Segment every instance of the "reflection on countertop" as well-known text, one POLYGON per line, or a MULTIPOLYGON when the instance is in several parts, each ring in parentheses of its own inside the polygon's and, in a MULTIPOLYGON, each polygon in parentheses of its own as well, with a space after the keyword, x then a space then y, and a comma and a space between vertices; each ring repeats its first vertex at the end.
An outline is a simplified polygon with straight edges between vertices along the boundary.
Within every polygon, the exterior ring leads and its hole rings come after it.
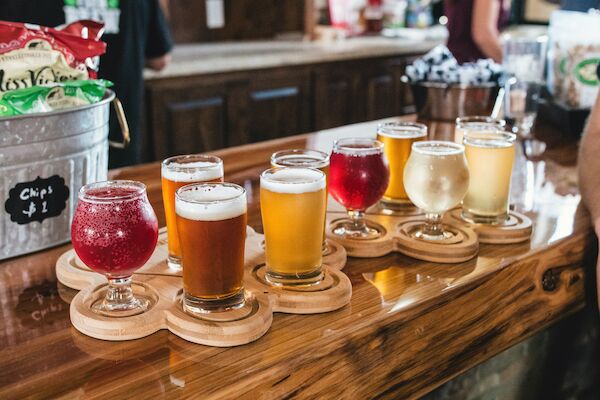
POLYGON ((161 72, 145 71, 144 78, 148 80, 205 74, 229 72, 337 61, 364 58, 400 55, 421 54, 440 44, 440 40, 425 39, 417 41, 405 38, 360 37, 350 39, 324 42, 313 42, 294 40, 248 41, 240 42, 224 42, 212 44, 183 44, 175 46, 172 55, 172 60, 169 66, 161 72))

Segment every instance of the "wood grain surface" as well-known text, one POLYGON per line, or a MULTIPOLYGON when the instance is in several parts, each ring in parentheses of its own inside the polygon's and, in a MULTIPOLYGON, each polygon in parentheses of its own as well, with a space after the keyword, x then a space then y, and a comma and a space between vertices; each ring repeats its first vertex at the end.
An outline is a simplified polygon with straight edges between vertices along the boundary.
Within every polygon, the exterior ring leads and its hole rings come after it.
MULTIPOLYGON (((106 342, 84 336, 69 324, 69 302, 76 292, 57 283, 53 265, 69 246, 62 246, 26 256, 0 262, 0 398, 193 398, 212 399, 241 398, 316 398, 383 399, 416 398, 584 306, 584 256, 593 249, 588 215, 581 209, 575 174, 576 144, 564 141, 542 125, 537 131, 549 144, 545 155, 534 162, 517 156, 512 199, 515 209, 531 218, 535 227, 530 241, 511 245, 481 245, 478 257, 460 264, 446 265, 419 261, 397 254, 371 259, 350 258, 344 270, 354 286, 350 305, 334 312, 304 316, 275 314, 270 331, 257 341, 243 346, 225 349, 192 344, 163 331, 132 342, 106 342)), ((269 155, 276 150, 307 147, 328 151, 334 138, 342 136, 375 136, 375 123, 367 123, 215 152, 225 160, 225 179, 245 186, 249 199, 249 225, 261 232, 258 196, 258 174, 268 166, 269 155)), ((160 221, 164 225, 158 163, 110 172, 112 177, 144 181, 160 221)), ((453 126, 433 122, 430 126, 436 138, 451 138, 453 126)))

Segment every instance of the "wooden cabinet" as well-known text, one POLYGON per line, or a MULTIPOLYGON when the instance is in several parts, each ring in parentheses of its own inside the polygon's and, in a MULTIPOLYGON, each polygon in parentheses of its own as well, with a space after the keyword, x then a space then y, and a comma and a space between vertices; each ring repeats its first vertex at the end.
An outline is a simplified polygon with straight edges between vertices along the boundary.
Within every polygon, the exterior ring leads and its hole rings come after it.
POLYGON ((342 61, 330 63, 284 67, 270 69, 152 80, 146 83, 146 122, 148 142, 147 161, 158 160, 174 154, 211 151, 221 148, 255 142, 364 121, 406 114, 412 111, 412 101, 408 88, 400 79, 407 61, 407 57, 385 57, 381 58, 342 61))

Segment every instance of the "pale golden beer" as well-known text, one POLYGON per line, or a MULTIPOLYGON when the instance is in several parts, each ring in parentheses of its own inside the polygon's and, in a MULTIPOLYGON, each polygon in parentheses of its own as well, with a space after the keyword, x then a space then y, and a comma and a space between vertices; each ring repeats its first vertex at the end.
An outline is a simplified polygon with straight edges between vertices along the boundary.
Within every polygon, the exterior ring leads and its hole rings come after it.
POLYGON ((181 268, 181 254, 177 231, 175 212, 175 194, 177 190, 183 186, 194 183, 219 182, 223 182, 223 164, 221 159, 213 156, 199 155, 182 155, 165 159, 162 164, 161 168, 162 184, 162 191, 168 235, 168 263, 170 267, 177 269, 181 268))
POLYGON ((182 257, 184 298, 183 303, 184 310, 193 314, 225 310, 242 306, 244 302, 243 280, 247 215, 246 191, 238 185, 228 183, 189 184, 176 191, 176 221, 178 229, 182 257))
MULTIPOLYGON (((320 151, 305 149, 293 149, 291 150, 286 150, 273 153, 271 157, 271 163, 272 167, 301 167, 318 169, 324 173, 326 177, 326 197, 328 193, 329 173, 329 154, 320 151)), ((323 255, 328 254, 329 250, 326 240, 324 228, 323 233, 323 240, 322 247, 323 255)))
POLYGON ((322 261, 322 253, 321 249, 326 205, 326 177, 322 171, 315 169, 291 167, 273 168, 263 172, 260 178, 260 202, 265 241, 267 279, 273 284, 301 284, 316 283, 322 279, 321 265, 322 261))
POLYGON ((486 132, 503 131, 506 124, 504 120, 494 118, 487 116, 472 116, 468 117, 460 117, 456 119, 454 139, 455 143, 463 144, 463 137, 466 132, 486 132))
POLYGON ((508 132, 485 133, 473 132, 468 132, 464 137, 465 152, 470 173, 470 179, 469 188, 463 202, 463 218, 472 222, 493 224, 502 223, 507 219, 509 207, 509 197, 511 176, 515 155, 515 145, 516 135, 508 132))
POLYGON ((411 154, 404 170, 404 180, 407 193, 412 202, 418 207, 425 211, 427 222, 414 232, 413 236, 426 240, 437 241, 451 238, 455 235, 451 231, 445 230, 441 222, 443 213, 458 205, 466 194, 469 183, 469 173, 466 162, 463 145, 442 141, 425 141, 414 143, 411 154))
POLYGON ((390 178, 388 187, 381 201, 382 205, 386 208, 395 208, 399 205, 406 205, 411 203, 405 190, 403 177, 405 165, 410 155, 413 143, 425 140, 427 136, 427 128, 424 124, 398 122, 382 123, 378 127, 377 136, 377 140, 384 144, 384 153, 388 162, 390 173, 390 178))

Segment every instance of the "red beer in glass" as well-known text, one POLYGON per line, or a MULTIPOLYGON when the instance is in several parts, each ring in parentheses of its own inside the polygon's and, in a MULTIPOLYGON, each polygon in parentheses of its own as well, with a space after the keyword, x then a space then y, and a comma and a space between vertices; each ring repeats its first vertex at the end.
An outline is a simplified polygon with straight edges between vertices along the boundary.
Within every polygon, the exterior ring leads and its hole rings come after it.
POLYGON ((351 220, 341 221, 333 232, 339 235, 360 239, 371 239, 377 237, 381 234, 374 226, 370 226, 364 218, 364 211, 379 201, 386 190, 389 182, 389 171, 383 151, 383 143, 373 139, 354 138, 336 140, 330 159, 330 174, 329 191, 334 199, 347 208, 351 220))
POLYGON ((131 287, 131 277, 135 271, 144 265, 154 251, 158 236, 158 224, 156 216, 147 198, 145 185, 132 181, 108 181, 86 185, 79 191, 79 199, 72 224, 71 233, 74 250, 82 261, 91 269, 106 276, 109 282, 105 298, 93 304, 93 311, 110 316, 132 315, 145 311, 149 305, 147 299, 134 297, 131 287))

